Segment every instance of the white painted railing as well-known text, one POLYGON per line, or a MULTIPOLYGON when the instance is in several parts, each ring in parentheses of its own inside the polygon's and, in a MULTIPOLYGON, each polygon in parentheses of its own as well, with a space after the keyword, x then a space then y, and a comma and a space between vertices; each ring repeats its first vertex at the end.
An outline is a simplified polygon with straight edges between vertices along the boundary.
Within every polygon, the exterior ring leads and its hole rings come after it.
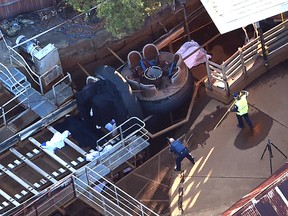
MULTIPOLYGON (((247 72, 253 65, 258 57, 263 58, 263 55, 259 36, 252 40, 247 44, 240 48, 230 57, 220 65, 208 60, 206 63, 207 77, 206 88, 210 89, 214 86, 219 88, 227 95, 231 94, 230 90, 231 84, 236 80, 243 76, 243 77, 247 77, 247 72)), ((288 22, 287 20, 282 23, 271 29, 263 34, 264 44, 266 48, 267 62, 269 66, 269 56, 273 54, 274 52, 288 43, 288 22)), ((262 64, 265 64, 264 60, 262 64)))

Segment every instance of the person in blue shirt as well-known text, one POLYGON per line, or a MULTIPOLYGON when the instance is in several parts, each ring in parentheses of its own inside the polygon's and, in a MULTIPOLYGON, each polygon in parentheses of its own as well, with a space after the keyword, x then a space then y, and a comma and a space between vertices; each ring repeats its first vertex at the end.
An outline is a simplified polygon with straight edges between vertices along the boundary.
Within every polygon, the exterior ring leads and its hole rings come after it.
POLYGON ((195 160, 190 153, 187 147, 184 146, 180 140, 175 140, 172 138, 168 138, 169 145, 169 151, 173 153, 177 156, 176 159, 176 165, 174 169, 176 171, 181 171, 181 163, 182 161, 185 157, 190 160, 193 165, 195 164, 195 160))

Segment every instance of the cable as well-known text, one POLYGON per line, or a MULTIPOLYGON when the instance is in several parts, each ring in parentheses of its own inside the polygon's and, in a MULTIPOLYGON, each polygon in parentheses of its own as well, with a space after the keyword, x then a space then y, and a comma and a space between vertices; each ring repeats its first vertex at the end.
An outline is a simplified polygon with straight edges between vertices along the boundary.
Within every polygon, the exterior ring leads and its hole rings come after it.
MULTIPOLYGON (((18 47, 26 43, 43 35, 63 25, 85 14, 84 12, 81 13, 75 16, 69 20, 63 22, 51 28, 50 28, 47 30, 36 35, 31 38, 24 41, 12 47, 13 49, 18 47)), ((103 3, 99 3, 99 4, 93 7, 89 10, 89 12, 95 9, 97 9, 97 7, 101 4, 103 3)))

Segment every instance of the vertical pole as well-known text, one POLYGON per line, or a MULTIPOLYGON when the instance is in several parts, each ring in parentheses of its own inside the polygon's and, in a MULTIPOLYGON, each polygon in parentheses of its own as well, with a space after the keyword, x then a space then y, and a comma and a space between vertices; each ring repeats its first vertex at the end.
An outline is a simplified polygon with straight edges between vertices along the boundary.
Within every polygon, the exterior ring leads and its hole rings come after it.
POLYGON ((182 5, 184 16, 184 21, 187 34, 187 37, 188 41, 191 41, 190 33, 188 24, 187 20, 186 7, 185 8, 186 4, 184 0, 184 4, 183 2, 182 5))
POLYGON ((263 57, 264 58, 265 66, 268 66, 267 56, 266 51, 265 44, 264 40, 263 33, 262 29, 259 23, 260 22, 256 22, 256 26, 258 31, 261 45, 263 57))
POLYGON ((240 58, 241 66, 244 76, 248 75, 247 74, 246 66, 245 65, 243 52, 242 48, 238 48, 238 50, 240 58))
POLYGON ((268 140, 267 149, 268 147, 270 162, 269 160, 270 164, 270 170, 271 176, 273 172, 272 169, 272 160, 273 156, 272 151, 271 144, 270 140, 268 140))
POLYGON ((7 123, 6 120, 5 111, 3 107, 1 107, 3 120, 4 125, 8 124, 7 123))
POLYGON ((209 60, 207 60, 205 64, 206 64, 206 68, 208 80, 208 84, 207 84, 209 89, 211 90, 212 88, 212 78, 211 71, 209 65, 209 60))

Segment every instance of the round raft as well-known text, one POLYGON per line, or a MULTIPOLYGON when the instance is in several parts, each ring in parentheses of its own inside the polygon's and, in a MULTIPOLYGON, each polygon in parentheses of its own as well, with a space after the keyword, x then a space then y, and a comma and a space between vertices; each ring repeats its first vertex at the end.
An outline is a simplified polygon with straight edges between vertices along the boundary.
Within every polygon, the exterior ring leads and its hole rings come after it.
POLYGON ((124 107, 127 111, 128 114, 127 119, 131 117, 137 117, 141 119, 143 119, 143 114, 142 109, 137 99, 133 93, 129 85, 121 74, 114 68, 110 66, 104 65, 102 66, 98 66, 95 70, 94 77, 98 78, 102 80, 108 80, 112 82, 119 93, 121 97, 124 107))
POLYGON ((193 78, 180 55, 167 52, 159 52, 157 48, 154 44, 148 44, 143 48, 142 55, 136 51, 131 51, 128 55, 128 64, 122 69, 121 73, 125 78, 131 87, 135 95, 138 99, 144 112, 148 114, 166 113, 174 110, 178 108, 192 96, 194 88, 194 83, 193 78))

